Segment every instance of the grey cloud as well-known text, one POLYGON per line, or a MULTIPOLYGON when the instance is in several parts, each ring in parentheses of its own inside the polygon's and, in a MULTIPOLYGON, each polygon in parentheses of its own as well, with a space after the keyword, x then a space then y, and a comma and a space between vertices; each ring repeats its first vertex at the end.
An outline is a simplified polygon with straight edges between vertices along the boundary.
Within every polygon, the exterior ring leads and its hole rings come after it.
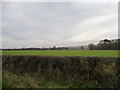
MULTIPOLYGON (((11 48, 13 42, 17 42, 18 43, 13 47, 17 47, 21 45, 20 43, 25 42, 26 42, 27 39, 29 42, 21 44, 24 45, 29 46, 31 41, 32 41, 37 44, 32 44, 31 42, 31 45, 39 47, 37 45, 38 43, 44 46, 50 46, 55 44, 59 46, 59 45, 64 46, 64 45, 68 46, 69 44, 73 45, 80 44, 78 43, 85 44, 81 41, 82 42, 73 42, 71 38, 76 36, 77 35, 81 36, 85 34, 90 32, 94 32, 95 29, 101 30, 101 33, 103 28, 109 28, 114 31, 114 29, 112 28, 116 27, 117 17, 117 7, 110 3, 100 3, 102 4, 94 3, 72 3, 64 2, 55 3, 49 2, 41 3, 43 2, 37 3, 27 3, 23 2, 25 3, 3 3, 3 36, 9 38, 13 39, 13 41, 8 41, 4 38, 3 39, 3 46, 7 47, 6 45, 5 45, 7 41, 7 46, 9 43, 11 48), (87 20, 94 20, 94 18, 101 17, 105 19, 107 19, 102 16, 109 16, 110 15, 113 14, 113 17, 111 17, 107 20, 105 21, 94 21, 83 23, 87 20), (100 22, 92 26, 91 22, 100 22), (84 23, 86 25, 81 25, 84 23), (58 42, 63 41, 60 43, 58 42), (73 44, 69 43, 72 42, 73 44), (21 41, 19 42, 16 41, 21 41)), ((114 37, 112 33, 108 33, 111 34, 109 37, 114 37)), ((100 39, 105 37, 104 36, 104 35, 101 35, 100 39)), ((84 42, 88 43, 87 42, 89 43, 90 40, 84 42)), ((115 33, 116 33, 117 30, 115 30, 115 33)), ((94 40, 92 41, 96 41, 98 40, 94 40)), ((89 34, 88 37, 90 36, 89 34)))

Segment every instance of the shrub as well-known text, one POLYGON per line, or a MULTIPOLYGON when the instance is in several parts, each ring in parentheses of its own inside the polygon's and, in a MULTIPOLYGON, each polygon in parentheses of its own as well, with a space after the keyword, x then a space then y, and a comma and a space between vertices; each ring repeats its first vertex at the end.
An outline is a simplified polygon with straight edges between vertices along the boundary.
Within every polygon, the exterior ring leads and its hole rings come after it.
MULTIPOLYGON (((28 75, 39 77, 44 77, 45 79, 49 79, 59 81, 63 81, 65 80, 73 83, 77 83, 77 84, 80 88, 82 83, 92 82, 101 83, 107 87, 118 87, 120 84, 120 79, 119 81, 120 75, 120 62, 119 58, 111 58, 93 57, 77 57, 69 56, 64 57, 46 56, 15 56, 3 55, 3 63, 2 63, 4 71, 5 70, 7 70, 11 72, 23 75, 30 74, 28 75)), ((93 83, 89 85, 98 85, 93 83)))

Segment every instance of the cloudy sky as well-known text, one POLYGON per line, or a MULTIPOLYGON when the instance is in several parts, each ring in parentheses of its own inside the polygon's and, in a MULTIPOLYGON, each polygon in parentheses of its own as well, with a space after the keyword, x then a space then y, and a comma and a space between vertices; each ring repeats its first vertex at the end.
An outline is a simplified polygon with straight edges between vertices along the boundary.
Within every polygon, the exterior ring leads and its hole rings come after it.
POLYGON ((51 47, 55 45, 58 46, 74 46, 85 45, 91 43, 97 43, 102 39, 108 38, 109 39, 113 39, 118 38, 118 9, 117 5, 111 2, 107 3, 103 2, 99 3, 91 2, 8 2, 4 2, 2 5, 3 10, 2 13, 2 26, 3 24, 2 33, 2 47, 5 48, 10 48, 31 47, 51 47))

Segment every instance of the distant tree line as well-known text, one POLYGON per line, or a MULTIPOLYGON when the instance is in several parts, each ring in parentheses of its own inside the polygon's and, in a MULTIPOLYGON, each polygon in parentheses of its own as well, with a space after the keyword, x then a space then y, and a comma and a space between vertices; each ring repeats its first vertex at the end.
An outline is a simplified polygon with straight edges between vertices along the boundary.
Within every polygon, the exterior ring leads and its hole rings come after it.
POLYGON ((52 46, 54 47, 47 48, 41 47, 43 48, 32 48, 34 47, 28 48, 24 48, 26 47, 20 48, 8 49, 1 49, 4 50, 67 50, 69 48, 65 47, 60 47, 52 46))
MULTIPOLYGON (((76 48, 74 49, 86 50, 84 49, 95 50, 120 50, 120 39, 114 39, 112 40, 106 39, 99 41, 99 43, 97 44, 90 43, 87 47, 89 48, 84 47, 86 46, 81 46, 80 48, 76 48)), ((71 48, 69 47, 60 47, 52 46, 54 47, 47 48, 41 47, 43 48, 32 48, 34 47, 28 48, 24 48, 26 47, 21 48, 7 49, 0 49, 1 50, 66 50, 70 49, 71 51, 71 48)))
POLYGON ((89 49, 92 50, 120 50, 120 39, 116 39, 112 40, 105 39, 100 41, 99 42, 97 45, 95 45, 92 43, 88 45, 89 49))

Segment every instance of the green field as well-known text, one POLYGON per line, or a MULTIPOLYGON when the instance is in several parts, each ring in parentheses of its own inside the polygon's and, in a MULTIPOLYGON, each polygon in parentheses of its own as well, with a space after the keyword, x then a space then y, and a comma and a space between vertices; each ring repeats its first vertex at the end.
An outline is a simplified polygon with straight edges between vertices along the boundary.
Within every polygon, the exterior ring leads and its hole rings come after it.
POLYGON ((4 50, 6 51, 2 51, 2 55, 38 55, 53 56, 92 56, 107 57, 118 57, 118 50, 10 50, 12 51, 4 50))

